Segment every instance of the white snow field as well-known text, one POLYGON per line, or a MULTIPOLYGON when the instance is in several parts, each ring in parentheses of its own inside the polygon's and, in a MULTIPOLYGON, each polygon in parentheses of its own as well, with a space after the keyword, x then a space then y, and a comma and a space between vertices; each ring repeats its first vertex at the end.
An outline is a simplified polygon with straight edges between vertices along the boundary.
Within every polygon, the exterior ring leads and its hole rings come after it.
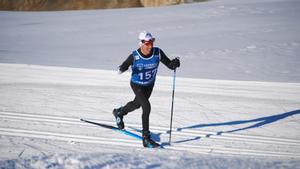
MULTIPOLYGON (((0 168, 10 169, 19 168, 93 168, 148 168, 243 168, 300 168, 300 58, 298 54, 300 50, 300 0, 213 0, 207 2, 155 8, 143 8, 81 11, 41 12, 0 12, 0 168), (130 70, 118 76, 116 69, 132 50, 137 48, 137 34, 143 30, 150 30, 157 38, 156 45, 162 48, 170 58, 181 56, 181 67, 177 70, 172 137, 172 143, 168 146, 173 73, 161 63, 155 87, 150 100, 152 105, 150 124, 153 139, 165 147, 158 149, 143 148, 140 140, 121 133, 95 125, 81 122, 80 117, 96 123, 115 125, 112 109, 125 104, 134 97, 129 85, 130 70)), ((141 108, 124 117, 127 132, 141 135, 141 108)))

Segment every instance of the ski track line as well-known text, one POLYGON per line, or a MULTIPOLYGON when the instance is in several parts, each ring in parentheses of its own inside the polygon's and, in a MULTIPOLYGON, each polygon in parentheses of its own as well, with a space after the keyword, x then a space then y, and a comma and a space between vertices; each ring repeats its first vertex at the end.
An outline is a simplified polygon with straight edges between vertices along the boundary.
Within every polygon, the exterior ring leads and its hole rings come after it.
MULTIPOLYGON (((283 138, 267 137, 261 136, 232 134, 230 133, 222 133, 222 135, 216 135, 215 132, 201 131, 197 131, 190 129, 185 129, 182 131, 177 131, 175 130, 171 132, 175 135, 194 137, 200 137, 207 138, 209 134, 209 139, 223 139, 240 141, 244 141, 256 143, 275 144, 300 146, 300 140, 291 139, 283 138)), ((53 116, 41 115, 24 113, 8 112, 0 111, 0 117, 11 118, 9 119, 36 121, 45 122, 58 123, 78 125, 90 127, 97 127, 90 124, 83 123, 76 118, 63 117, 53 116)), ((155 127, 151 127, 153 132, 165 133, 170 129, 166 127, 162 127, 154 126, 155 127)), ((91 121, 108 124, 112 125, 116 124, 113 122, 104 121, 96 120, 91 120, 91 121)), ((132 124, 127 124, 127 126, 138 127, 140 126, 132 124)), ((131 131, 135 129, 127 129, 131 131)))
MULTIPOLYGON (((25 137, 41 139, 46 139, 64 141, 71 143, 72 142, 90 143, 97 144, 115 145, 120 146, 127 146, 140 148, 142 143, 138 140, 130 139, 119 139, 99 137, 89 136, 78 135, 58 133, 49 132, 41 131, 37 131, 20 129, 4 128, 0 128, 0 135, 12 136, 19 137, 25 137)), ((165 149, 175 150, 180 151, 188 151, 196 153, 207 154, 212 154, 210 153, 219 154, 242 155, 268 156, 279 157, 300 158, 300 154, 294 153, 283 152, 279 152, 260 150, 243 149, 231 148, 210 147, 202 145, 179 145, 175 144, 175 146, 166 146, 165 149)))
POLYGON ((68 134, 62 133, 58 133, 43 131, 26 130, 22 129, 4 128, 0 128, 0 135, 14 136, 21 137, 25 137, 43 139, 57 140, 71 142, 95 143, 99 144, 120 145, 132 146, 136 147, 137 143, 141 143, 139 141, 130 139, 122 139, 99 137, 92 136, 78 135, 68 134))
MULTIPOLYGON (((46 139, 58 140, 70 142, 70 141, 77 142, 92 143, 113 145, 137 147, 140 147, 140 141, 135 140, 131 139, 119 139, 98 137, 91 136, 77 135, 57 133, 49 132, 28 130, 7 128, 0 128, 0 134, 3 135, 25 137, 29 137, 33 138, 46 139)), ((174 143, 175 146, 167 147, 167 149, 178 150, 190 151, 198 153, 217 153, 237 155, 262 155, 271 156, 300 157, 300 154, 297 153, 279 152, 264 150, 256 150, 231 148, 227 148, 202 145, 194 145, 178 144, 174 143)), ((10 118, 20 120, 31 120, 46 122, 62 123, 88 126, 91 127, 91 124, 85 124, 81 122, 76 118, 61 117, 31 114, 24 113, 6 112, 0 111, 0 117, 10 118)), ((195 132, 190 132, 198 136, 199 136, 199 133, 195 132)), ((166 128, 160 127, 155 127, 157 128, 166 130, 166 128)), ((241 141, 247 141, 244 137, 241 141)), ((274 143, 270 139, 269 142, 274 143)), ((189 134, 183 134, 189 136, 189 134)), ((103 123, 108 123, 107 121, 103 123)))

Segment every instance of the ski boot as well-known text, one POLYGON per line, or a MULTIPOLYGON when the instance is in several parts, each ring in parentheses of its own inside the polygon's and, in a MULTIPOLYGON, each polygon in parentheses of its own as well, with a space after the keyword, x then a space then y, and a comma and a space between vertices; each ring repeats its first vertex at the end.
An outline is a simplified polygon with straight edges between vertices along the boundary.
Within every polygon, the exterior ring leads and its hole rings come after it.
POLYGON ((121 107, 113 110, 113 114, 116 120, 116 123, 119 129, 122 130, 125 128, 124 122, 123 121, 123 117, 122 113, 123 107, 121 107))
POLYGON ((142 135, 143 139, 143 146, 149 148, 153 148, 160 147, 160 144, 157 143, 151 139, 151 136, 149 131, 144 132, 144 130, 142 135))

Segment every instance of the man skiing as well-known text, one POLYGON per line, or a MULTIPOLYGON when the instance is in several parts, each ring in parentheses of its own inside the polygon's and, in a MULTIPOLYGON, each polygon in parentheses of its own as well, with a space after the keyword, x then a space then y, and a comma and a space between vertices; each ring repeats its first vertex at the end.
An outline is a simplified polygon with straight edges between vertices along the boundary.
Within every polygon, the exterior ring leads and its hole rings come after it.
POLYGON ((152 92, 155 83, 156 75, 160 61, 170 69, 173 70, 180 66, 180 60, 177 58, 170 60, 160 48, 153 46, 155 39, 150 32, 144 31, 139 34, 139 44, 140 48, 132 52, 128 57, 119 67, 119 73, 122 73, 127 70, 131 65, 132 72, 130 85, 135 95, 134 100, 129 102, 124 106, 114 109, 113 112, 118 128, 122 130, 125 126, 123 121, 123 117, 129 113, 141 107, 142 107, 142 125, 143 129, 142 132, 143 142, 143 146, 146 147, 152 148, 160 146, 160 145, 151 139, 149 128, 149 117, 151 109, 151 105, 149 101, 149 98, 152 92))

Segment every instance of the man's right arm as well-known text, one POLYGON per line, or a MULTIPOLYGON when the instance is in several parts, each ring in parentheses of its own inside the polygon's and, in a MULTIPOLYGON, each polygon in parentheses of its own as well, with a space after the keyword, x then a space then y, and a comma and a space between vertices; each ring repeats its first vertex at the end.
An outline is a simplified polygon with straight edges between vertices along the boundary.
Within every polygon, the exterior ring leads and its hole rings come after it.
POLYGON ((128 71, 129 66, 132 65, 133 61, 133 56, 131 53, 126 60, 119 66, 119 72, 122 73, 126 71, 127 69, 128 71))

